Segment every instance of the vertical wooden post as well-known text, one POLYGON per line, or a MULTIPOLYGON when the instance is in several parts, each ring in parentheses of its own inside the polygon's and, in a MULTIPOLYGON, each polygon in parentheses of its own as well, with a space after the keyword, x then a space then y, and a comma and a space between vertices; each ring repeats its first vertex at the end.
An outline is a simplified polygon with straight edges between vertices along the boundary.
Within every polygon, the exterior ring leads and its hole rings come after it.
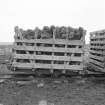
POLYGON ((36 40, 38 36, 38 32, 39 30, 37 26, 35 29, 35 38, 36 40))
POLYGON ((15 32, 14 39, 16 40, 18 36, 19 30, 18 26, 15 26, 14 31, 15 32))
POLYGON ((54 29, 53 32, 53 40, 55 40, 56 33, 56 29, 54 29))

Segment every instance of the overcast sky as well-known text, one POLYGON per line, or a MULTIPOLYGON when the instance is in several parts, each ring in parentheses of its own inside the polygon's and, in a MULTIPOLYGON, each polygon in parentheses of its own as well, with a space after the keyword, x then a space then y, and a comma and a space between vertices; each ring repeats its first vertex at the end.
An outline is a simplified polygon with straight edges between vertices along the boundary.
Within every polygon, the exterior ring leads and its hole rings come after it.
POLYGON ((80 26, 85 27, 83 28, 87 30, 86 41, 87 43, 89 40, 89 32, 95 31, 96 30, 105 29, 105 0, 0 0, 0 42, 12 42, 15 40, 13 39, 14 33, 14 26, 18 26, 17 25, 21 28, 26 29, 31 28, 29 29, 34 29, 37 25, 40 29, 41 28, 45 25, 46 27, 46 25, 51 26, 49 25, 63 26, 61 25, 70 26, 76 28, 80 26))

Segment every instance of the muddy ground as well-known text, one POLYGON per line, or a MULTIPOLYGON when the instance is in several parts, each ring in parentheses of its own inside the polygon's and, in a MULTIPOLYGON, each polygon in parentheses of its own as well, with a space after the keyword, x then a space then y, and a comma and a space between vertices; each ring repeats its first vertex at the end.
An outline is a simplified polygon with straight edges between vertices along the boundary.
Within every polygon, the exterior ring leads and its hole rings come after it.
POLYGON ((35 78, 34 80, 26 82, 19 82, 7 80, 4 82, 0 84, 0 103, 4 105, 47 105, 45 104, 50 105, 105 105, 105 81, 92 79, 85 79, 85 81, 77 78, 78 79, 72 78, 62 78, 58 79, 50 78, 35 78))
MULTIPOLYGON (((25 82, 24 81, 19 82, 11 80, 5 80, 4 82, 0 81, 0 105, 105 105, 105 79, 101 80, 97 80, 94 78, 86 78, 82 79, 78 78, 62 78, 58 79, 50 78, 30 78, 33 80, 25 82)), ((0 73, 7 73, 8 71, 5 65, 0 65, 0 73)))

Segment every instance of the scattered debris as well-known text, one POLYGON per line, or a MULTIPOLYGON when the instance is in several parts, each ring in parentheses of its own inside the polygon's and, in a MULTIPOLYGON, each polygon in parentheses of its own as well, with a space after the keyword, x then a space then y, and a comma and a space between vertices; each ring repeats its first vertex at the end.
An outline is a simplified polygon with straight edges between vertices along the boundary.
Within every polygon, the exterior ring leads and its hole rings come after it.
POLYGON ((32 83, 38 83, 38 80, 34 79, 33 78, 32 83))
POLYGON ((86 82, 86 80, 85 79, 84 79, 77 80, 77 83, 80 84, 85 84, 86 82))
POLYGON ((7 73, 12 73, 12 71, 8 70, 7 65, 5 64, 0 64, 0 73, 9 74, 7 73))
POLYGON ((54 103, 50 103, 50 105, 54 105, 54 103))
POLYGON ((68 80, 63 80, 64 83, 68 83, 68 80))
POLYGON ((40 103, 37 105, 47 105, 47 101, 46 100, 42 100, 38 102, 40 103))
POLYGON ((17 81, 17 84, 22 85, 27 85, 33 83, 30 81, 17 81))
POLYGON ((0 83, 3 83, 5 80, 4 79, 0 79, 0 83))
POLYGON ((60 81, 55 80, 54 83, 60 84, 62 82, 60 81))
POLYGON ((44 83, 40 83, 38 84, 37 85, 38 88, 43 88, 44 87, 44 83))

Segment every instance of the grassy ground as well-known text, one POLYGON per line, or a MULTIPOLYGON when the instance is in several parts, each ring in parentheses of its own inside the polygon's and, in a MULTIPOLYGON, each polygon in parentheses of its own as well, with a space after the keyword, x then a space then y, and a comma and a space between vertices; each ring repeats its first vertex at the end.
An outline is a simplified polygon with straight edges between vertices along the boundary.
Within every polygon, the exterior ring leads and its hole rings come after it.
MULTIPOLYGON (((8 81, 2 84, 0 84, 0 103, 2 103, 4 105, 38 105, 39 102, 43 100, 46 101, 48 105, 105 105, 105 82, 99 82, 87 80, 85 83, 78 80, 73 81, 72 79, 66 80, 65 79, 66 82, 63 81, 65 80, 60 79, 61 80, 48 79, 44 79, 42 78, 44 86, 40 87, 38 87, 38 84, 42 83, 40 78, 39 80, 38 78, 34 81, 36 82, 30 82, 26 84, 22 85, 15 83, 11 81, 8 81), (57 82, 58 80, 60 82, 57 82), (56 82, 54 82, 55 80, 56 82)), ((46 104, 41 104, 44 105, 46 104)))
MULTIPOLYGON (((19 82, 7 80, 3 83, 0 83, 0 104, 7 105, 47 105, 45 104, 50 105, 105 105, 105 81, 92 79, 92 78, 85 79, 85 82, 84 80, 68 78, 52 79, 54 78, 35 78, 34 81, 28 82, 26 84, 22 84, 22 82, 19 83, 19 82)), ((0 71, 2 72, 6 71, 7 73, 7 67, 6 69, 5 65, 2 65, 0 71)))

